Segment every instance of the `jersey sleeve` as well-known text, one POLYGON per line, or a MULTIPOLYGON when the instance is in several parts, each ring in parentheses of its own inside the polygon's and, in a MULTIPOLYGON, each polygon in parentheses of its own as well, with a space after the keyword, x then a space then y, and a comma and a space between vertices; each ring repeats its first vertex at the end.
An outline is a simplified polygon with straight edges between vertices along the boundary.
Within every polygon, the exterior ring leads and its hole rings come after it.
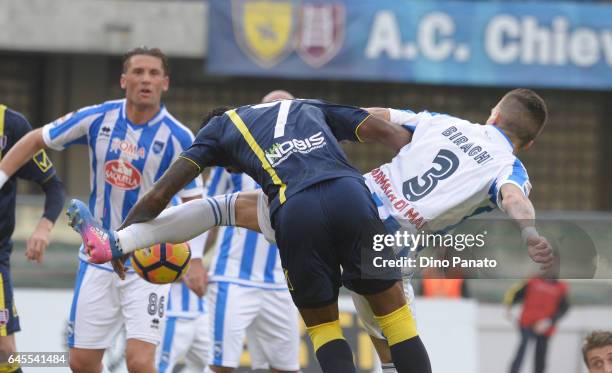
POLYGON ((69 113, 58 119, 50 123, 43 126, 43 138, 45 143, 49 148, 60 151, 74 144, 87 144, 87 137, 89 129, 93 122, 103 114, 99 106, 95 106, 81 109, 75 112, 69 113))
MULTIPOLYGON (((55 173, 55 169, 45 150, 41 149, 24 165, 16 172, 16 177, 42 184, 51 178, 55 173)), ((7 111, 6 121, 12 121, 10 126, 16 139, 20 139, 33 129, 25 117, 15 112, 7 111)))
MULTIPOLYGON (((194 137, 191 131, 187 128, 183 126, 175 126, 172 132, 173 136, 174 148, 178 150, 174 153, 178 155, 177 156, 192 145, 194 137)), ((202 178, 199 174, 181 190, 177 194, 179 197, 184 198, 203 197, 203 185, 202 178)))
POLYGON ((526 170, 521 161, 516 157, 514 163, 503 168, 502 172, 498 176, 491 187, 491 196, 496 204, 502 209, 501 200, 501 187, 506 184, 514 184, 521 190, 526 197, 528 197, 532 187, 526 170))
POLYGON ((215 165, 222 165, 226 163, 225 154, 221 146, 221 139, 223 127, 223 123, 226 117, 226 115, 213 117, 197 134, 194 141, 189 148, 182 153, 179 157, 187 160, 193 163, 202 171, 207 167, 215 165))
POLYGON ((390 122, 400 125, 409 131, 414 132, 419 124, 425 119, 431 117, 430 113, 425 111, 417 113, 407 109, 397 109, 389 108, 390 122))
POLYGON ((360 126, 370 115, 368 112, 358 107, 339 105, 317 100, 307 100, 308 104, 319 108, 325 115, 327 124, 331 128, 332 132, 338 141, 347 140, 355 142, 362 142, 358 135, 358 130, 360 126))

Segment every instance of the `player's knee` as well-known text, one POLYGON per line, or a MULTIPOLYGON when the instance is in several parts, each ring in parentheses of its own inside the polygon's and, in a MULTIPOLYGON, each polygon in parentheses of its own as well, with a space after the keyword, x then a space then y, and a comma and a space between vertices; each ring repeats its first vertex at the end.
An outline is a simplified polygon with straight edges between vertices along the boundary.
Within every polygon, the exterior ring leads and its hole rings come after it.
POLYGON ((102 371, 102 364, 99 362, 94 362, 84 357, 77 354, 72 354, 71 352, 69 360, 69 364, 70 370, 74 373, 98 373, 102 371))
POLYGON ((127 368, 130 373, 149 373, 155 371, 154 361, 146 354, 131 354, 131 356, 127 356, 126 361, 127 368))

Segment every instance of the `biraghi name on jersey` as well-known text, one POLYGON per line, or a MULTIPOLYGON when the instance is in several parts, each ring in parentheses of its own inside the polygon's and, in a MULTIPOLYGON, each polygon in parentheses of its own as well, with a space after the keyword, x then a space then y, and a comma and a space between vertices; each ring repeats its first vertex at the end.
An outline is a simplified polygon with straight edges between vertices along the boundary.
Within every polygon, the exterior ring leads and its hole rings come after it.
POLYGON ((441 134, 446 137, 461 150, 469 156, 473 158, 477 163, 481 165, 486 163, 492 160, 492 156, 479 145, 478 145, 473 142, 466 136, 454 126, 446 128, 441 134))
POLYGON ((304 154, 310 153, 312 151, 320 148, 326 145, 325 139, 321 130, 315 134, 302 140, 293 139, 280 143, 275 143, 267 150, 264 152, 269 163, 274 167, 278 165, 288 158, 292 154, 298 152, 304 154))

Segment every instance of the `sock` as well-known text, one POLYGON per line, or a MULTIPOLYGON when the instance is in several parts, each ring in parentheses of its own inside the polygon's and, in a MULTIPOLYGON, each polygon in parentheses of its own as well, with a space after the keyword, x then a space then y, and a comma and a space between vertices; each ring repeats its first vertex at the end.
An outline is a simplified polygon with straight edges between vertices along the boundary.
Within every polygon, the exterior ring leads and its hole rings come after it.
POLYGON ((334 321, 306 328, 312 341, 317 359, 324 373, 355 373, 356 369, 353 362, 353 356, 350 348, 343 335, 338 319, 334 321))
POLYGON ((382 363, 381 366, 382 373, 398 373, 393 363, 382 363))
POLYGON ((431 373, 431 367, 430 362, 425 348, 417 333, 415 321, 408 306, 405 305, 400 308, 385 316, 375 316, 389 344, 394 365, 398 372, 403 373, 431 373))
POLYGON ((124 229, 115 233, 119 246, 123 253, 127 253, 159 243, 181 243, 186 242, 216 226, 222 226, 233 225, 235 221, 235 204, 238 193, 226 195, 221 195, 204 199, 196 199, 180 205, 171 207, 165 210, 156 218, 148 222, 132 224, 124 229))
POLYGON ((410 310, 406 304, 400 308, 385 316, 374 316, 379 325, 390 346, 418 335, 416 328, 416 324, 410 310))
POLYGON ((356 369, 353 362, 353 356, 350 347, 345 339, 336 339, 329 342, 320 347, 316 352, 316 356, 321 368, 324 373, 355 373, 356 369))
POLYGON ((418 335, 410 339, 398 343, 390 347, 392 358, 398 373, 431 373, 432 371, 430 361, 426 349, 418 335))

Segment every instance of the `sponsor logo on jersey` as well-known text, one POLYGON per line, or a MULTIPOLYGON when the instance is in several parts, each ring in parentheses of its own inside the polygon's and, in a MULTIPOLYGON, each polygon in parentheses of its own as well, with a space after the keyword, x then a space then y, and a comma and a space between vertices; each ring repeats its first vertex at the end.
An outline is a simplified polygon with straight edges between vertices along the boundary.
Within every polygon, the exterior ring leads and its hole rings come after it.
POLYGON ((146 154, 145 147, 138 147, 138 145, 131 142, 127 140, 123 140, 118 138, 113 138, 111 144, 110 151, 126 155, 131 159, 136 160, 144 158, 146 154))
POLYGON ((47 154, 44 149, 41 149, 34 155, 33 160, 39 169, 44 173, 48 171, 53 165, 47 154))
POLYGON ((100 130, 100 136, 109 137, 110 137, 111 134, 111 130, 110 126, 106 125, 104 125, 100 130))
POLYGON ((297 53, 303 61, 314 68, 318 68, 324 65, 336 56, 342 45, 344 40, 345 18, 345 8, 343 4, 305 4, 301 7, 299 27, 297 31, 297 53))
POLYGON ((264 152, 268 161, 273 167, 281 163, 288 158, 291 154, 296 153, 307 154, 326 145, 326 141, 321 130, 315 134, 307 138, 301 140, 297 139, 293 139, 280 143, 273 144, 269 149, 264 152))
POLYGON ((118 188, 126 190, 132 190, 138 188, 141 182, 141 173, 132 164, 121 159, 106 162, 104 172, 105 170, 105 178, 108 183, 118 188))
POLYGON ((152 151, 156 154, 158 154, 163 150, 165 143, 159 140, 156 140, 153 145, 152 147, 152 151))
POLYGON ((400 193, 396 193, 389 178, 382 169, 376 168, 370 172, 370 177, 383 193, 390 205, 396 212, 396 214, 407 220, 418 229, 423 229, 426 223, 425 219, 422 216, 407 199, 403 197, 400 193))
POLYGON ((234 28, 234 33, 238 44, 242 50, 249 58, 262 67, 269 68, 277 64, 284 59, 291 53, 293 45, 292 40, 297 17, 297 7, 291 0, 232 0, 232 20, 234 28))

